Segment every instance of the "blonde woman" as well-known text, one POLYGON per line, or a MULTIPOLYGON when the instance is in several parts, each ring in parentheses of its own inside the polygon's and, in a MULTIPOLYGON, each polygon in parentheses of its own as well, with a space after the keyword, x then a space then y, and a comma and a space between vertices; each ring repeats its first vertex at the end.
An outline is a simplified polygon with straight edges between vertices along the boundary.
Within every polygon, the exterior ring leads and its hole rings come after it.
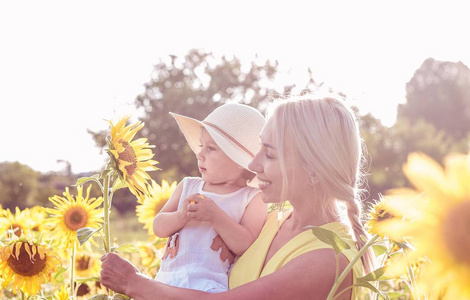
MULTIPOLYGON (((230 290, 219 294, 209 294, 198 291, 170 287, 145 278, 129 263, 115 254, 104 255, 101 276, 102 283, 116 291, 124 293, 135 299, 325 299, 334 284, 336 268, 335 254, 330 246, 319 241, 309 229, 313 226, 319 226, 334 231, 350 244, 351 249, 339 255, 339 273, 343 270, 364 243, 360 236, 368 237, 361 223, 361 206, 358 195, 361 172, 362 147, 357 122, 351 109, 341 100, 331 97, 317 97, 311 95, 290 98, 274 104, 268 116, 267 123, 261 135, 262 147, 248 167, 256 173, 263 201, 267 203, 279 203, 288 200, 294 209, 282 214, 274 213, 269 215, 259 237, 235 263, 229 276, 230 290)), ((371 254, 367 252, 362 261, 358 261, 337 291, 346 290, 337 299, 356 299, 357 289, 347 289, 358 277, 371 268, 371 254)))

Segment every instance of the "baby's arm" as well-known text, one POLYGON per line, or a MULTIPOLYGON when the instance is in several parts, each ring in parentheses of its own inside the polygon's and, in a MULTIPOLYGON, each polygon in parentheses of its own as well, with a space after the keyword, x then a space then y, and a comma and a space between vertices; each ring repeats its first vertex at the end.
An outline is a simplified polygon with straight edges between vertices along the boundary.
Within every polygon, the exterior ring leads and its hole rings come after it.
MULTIPOLYGON (((181 181, 172 194, 170 198, 161 210, 154 219, 153 224, 153 229, 156 236, 163 238, 168 237, 172 235, 186 225, 189 220, 186 214, 186 209, 178 210, 178 204, 182 193, 183 185, 181 181)), ((185 205, 182 206, 185 208, 185 205)))
POLYGON ((261 193, 256 194, 246 208, 241 220, 239 224, 231 218, 223 211, 215 205, 212 200, 205 198, 196 200, 196 204, 189 204, 189 217, 202 221, 209 221, 225 243, 229 249, 237 255, 243 254, 247 248, 251 245, 258 236, 264 223, 267 212, 267 205, 261 200, 261 193), (210 209, 197 208, 204 205, 205 207, 207 205, 211 207, 210 209))

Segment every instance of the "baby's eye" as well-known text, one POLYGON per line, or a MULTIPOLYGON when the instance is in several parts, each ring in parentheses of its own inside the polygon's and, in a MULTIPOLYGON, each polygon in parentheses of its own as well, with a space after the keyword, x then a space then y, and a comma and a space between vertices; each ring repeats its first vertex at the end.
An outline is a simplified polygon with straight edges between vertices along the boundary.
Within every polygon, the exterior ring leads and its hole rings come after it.
POLYGON ((198 147, 202 148, 204 146, 201 144, 199 144, 198 147))
POLYGON ((207 148, 211 151, 217 150, 213 147, 209 147, 207 148))

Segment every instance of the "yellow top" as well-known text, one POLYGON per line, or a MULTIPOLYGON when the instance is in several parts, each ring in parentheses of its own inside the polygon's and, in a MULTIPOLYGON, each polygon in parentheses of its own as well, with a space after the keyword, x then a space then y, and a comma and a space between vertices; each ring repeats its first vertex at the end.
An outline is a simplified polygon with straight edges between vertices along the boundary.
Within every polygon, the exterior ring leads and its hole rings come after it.
MULTIPOLYGON (((258 238, 235 263, 230 273, 229 282, 230 289, 240 286, 272 273, 279 269, 288 263, 293 259, 308 252, 320 249, 331 248, 331 246, 321 241, 309 230, 302 232, 296 236, 275 253, 263 268, 263 264, 271 244, 278 230, 277 213, 271 213, 268 217, 264 226, 258 238)), ((337 222, 325 224, 319 227, 333 231, 352 247, 342 252, 350 262, 357 253, 356 243, 352 240, 347 227, 337 222)), ((361 260, 358 261, 353 268, 353 283, 359 277, 363 276, 363 270, 361 260)), ((280 222, 282 224, 291 213, 291 211, 284 215, 280 222)), ((356 299, 355 295, 359 292, 354 287, 351 299, 356 299)))

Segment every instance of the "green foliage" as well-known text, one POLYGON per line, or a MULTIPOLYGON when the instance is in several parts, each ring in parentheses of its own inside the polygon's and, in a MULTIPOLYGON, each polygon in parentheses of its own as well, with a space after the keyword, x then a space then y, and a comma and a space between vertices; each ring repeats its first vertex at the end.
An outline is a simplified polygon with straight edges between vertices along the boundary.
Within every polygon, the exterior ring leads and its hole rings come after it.
POLYGON ((464 138, 470 131, 470 69, 461 62, 447 62, 439 61, 429 58, 420 66, 406 86, 407 94, 407 102, 399 106, 398 113, 398 118, 406 118, 413 122, 423 119, 432 124, 439 130, 443 130, 449 135, 458 139, 464 138))
POLYGON ((339 235, 332 231, 319 227, 312 227, 312 232, 318 239, 332 247, 337 255, 342 251, 350 249, 350 246, 343 240, 339 237, 339 235))
POLYGON ((13 209, 17 206, 22 209, 32 205, 36 190, 38 186, 38 181, 40 174, 29 167, 18 162, 6 162, 0 164, 0 203, 2 203, 3 207, 13 209))
POLYGON ((361 116, 360 124, 361 132, 368 150, 368 163, 365 171, 370 174, 367 178, 368 188, 370 195, 368 200, 379 199, 379 194, 385 193, 389 189, 406 186, 410 186, 402 171, 402 166, 407 160, 408 153, 419 151, 427 154, 437 161, 441 161, 446 154, 453 152, 467 153, 468 149, 468 145, 465 140, 458 141, 443 130, 437 130, 434 125, 422 119, 413 122, 405 118, 399 119, 397 123, 392 127, 388 128, 382 125, 379 120, 370 115, 361 116))
POLYGON ((156 145, 156 157, 160 162, 161 172, 154 174, 158 181, 164 178, 168 180, 179 180, 185 176, 194 176, 198 175, 195 156, 189 148, 174 119, 168 113, 173 112, 202 120, 217 107, 228 101, 237 101, 262 109, 261 104, 266 103, 271 96, 284 93, 269 87, 277 73, 277 62, 268 61, 258 65, 255 61, 246 67, 238 58, 215 58, 211 53, 193 49, 183 58, 173 56, 167 61, 161 61, 155 66, 150 82, 145 84, 145 92, 137 97, 136 106, 145 110, 143 120, 147 125, 141 130, 141 135, 149 139, 150 144, 156 145), (177 177, 171 179, 169 175, 177 177))

